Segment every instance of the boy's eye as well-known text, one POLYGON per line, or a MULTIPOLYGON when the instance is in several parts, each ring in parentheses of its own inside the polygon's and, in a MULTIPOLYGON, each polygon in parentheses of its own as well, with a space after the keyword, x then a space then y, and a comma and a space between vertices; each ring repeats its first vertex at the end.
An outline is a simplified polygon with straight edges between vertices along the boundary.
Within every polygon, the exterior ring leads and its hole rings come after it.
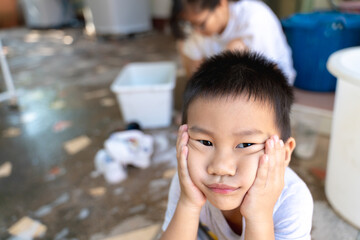
POLYGON ((253 143, 241 143, 237 145, 236 148, 246 148, 251 146, 255 144, 253 143))
POLYGON ((204 140, 198 140, 200 143, 206 146, 212 146, 213 145, 210 141, 204 140))

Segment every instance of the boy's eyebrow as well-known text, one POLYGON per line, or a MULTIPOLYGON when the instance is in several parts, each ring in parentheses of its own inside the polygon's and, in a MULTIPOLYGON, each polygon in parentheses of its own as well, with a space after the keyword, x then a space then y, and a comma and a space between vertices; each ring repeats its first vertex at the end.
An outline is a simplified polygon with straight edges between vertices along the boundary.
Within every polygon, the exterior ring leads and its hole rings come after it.
MULTIPOLYGON (((257 129, 245 129, 234 133, 233 135, 243 136, 258 135, 262 135, 264 134, 261 130, 257 129)), ((207 134, 208 135, 213 135, 213 133, 211 131, 201 128, 197 126, 193 126, 189 128, 189 130, 194 132, 207 134)))
POLYGON ((260 135, 264 134, 261 130, 257 129, 244 129, 246 130, 242 130, 234 133, 234 135, 246 136, 253 135, 260 135))
POLYGON ((209 135, 213 135, 213 133, 211 131, 201 128, 197 126, 193 126, 188 129, 193 132, 201 133, 209 135))

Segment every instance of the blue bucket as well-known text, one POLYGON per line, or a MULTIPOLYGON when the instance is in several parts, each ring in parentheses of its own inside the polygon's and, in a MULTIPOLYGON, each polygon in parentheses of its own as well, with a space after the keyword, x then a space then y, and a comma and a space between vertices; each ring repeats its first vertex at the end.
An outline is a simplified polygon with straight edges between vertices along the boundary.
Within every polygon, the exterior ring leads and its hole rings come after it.
POLYGON ((324 12, 302 13, 295 14, 286 19, 281 20, 282 25, 293 55, 294 67, 297 72, 297 76, 293 85, 299 88, 312 91, 325 92, 330 92, 335 91, 336 85, 336 78, 331 75, 327 70, 326 65, 329 56, 336 51, 345 48, 360 45, 360 14, 343 13, 333 11, 329 12, 324 12))

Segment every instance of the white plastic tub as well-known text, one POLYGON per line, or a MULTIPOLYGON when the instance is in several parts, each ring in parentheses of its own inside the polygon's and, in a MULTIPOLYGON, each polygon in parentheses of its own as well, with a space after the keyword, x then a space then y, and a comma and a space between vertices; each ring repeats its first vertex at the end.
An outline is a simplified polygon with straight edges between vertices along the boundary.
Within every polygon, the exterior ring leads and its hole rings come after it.
POLYGON ((131 63, 124 67, 111 86, 111 90, 117 95, 118 102, 125 122, 127 123, 135 121, 143 128, 158 128, 167 127, 171 124, 173 105, 173 90, 175 86, 176 78, 176 65, 172 62, 157 62, 153 63, 131 63))
POLYGON ((337 84, 335 96, 335 103, 329 150, 325 188, 327 198, 332 206, 338 213, 355 226, 360 228, 360 47, 354 47, 335 52, 330 57, 327 63, 327 67, 332 74, 337 77, 337 84))

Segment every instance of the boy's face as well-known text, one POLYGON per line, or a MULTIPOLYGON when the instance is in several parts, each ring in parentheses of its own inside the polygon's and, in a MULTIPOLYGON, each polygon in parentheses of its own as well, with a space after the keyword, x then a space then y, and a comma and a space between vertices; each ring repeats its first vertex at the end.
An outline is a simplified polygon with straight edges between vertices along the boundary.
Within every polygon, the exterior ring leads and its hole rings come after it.
POLYGON ((206 197, 213 205, 221 210, 231 210, 239 207, 243 200, 244 196, 253 183, 257 172, 259 159, 264 153, 264 142, 270 137, 275 134, 280 136, 280 133, 275 124, 275 118, 273 108, 263 103, 242 97, 237 98, 225 98, 205 99, 199 98, 189 105, 187 119, 189 139, 188 167, 191 178, 196 186, 204 193, 206 197))

